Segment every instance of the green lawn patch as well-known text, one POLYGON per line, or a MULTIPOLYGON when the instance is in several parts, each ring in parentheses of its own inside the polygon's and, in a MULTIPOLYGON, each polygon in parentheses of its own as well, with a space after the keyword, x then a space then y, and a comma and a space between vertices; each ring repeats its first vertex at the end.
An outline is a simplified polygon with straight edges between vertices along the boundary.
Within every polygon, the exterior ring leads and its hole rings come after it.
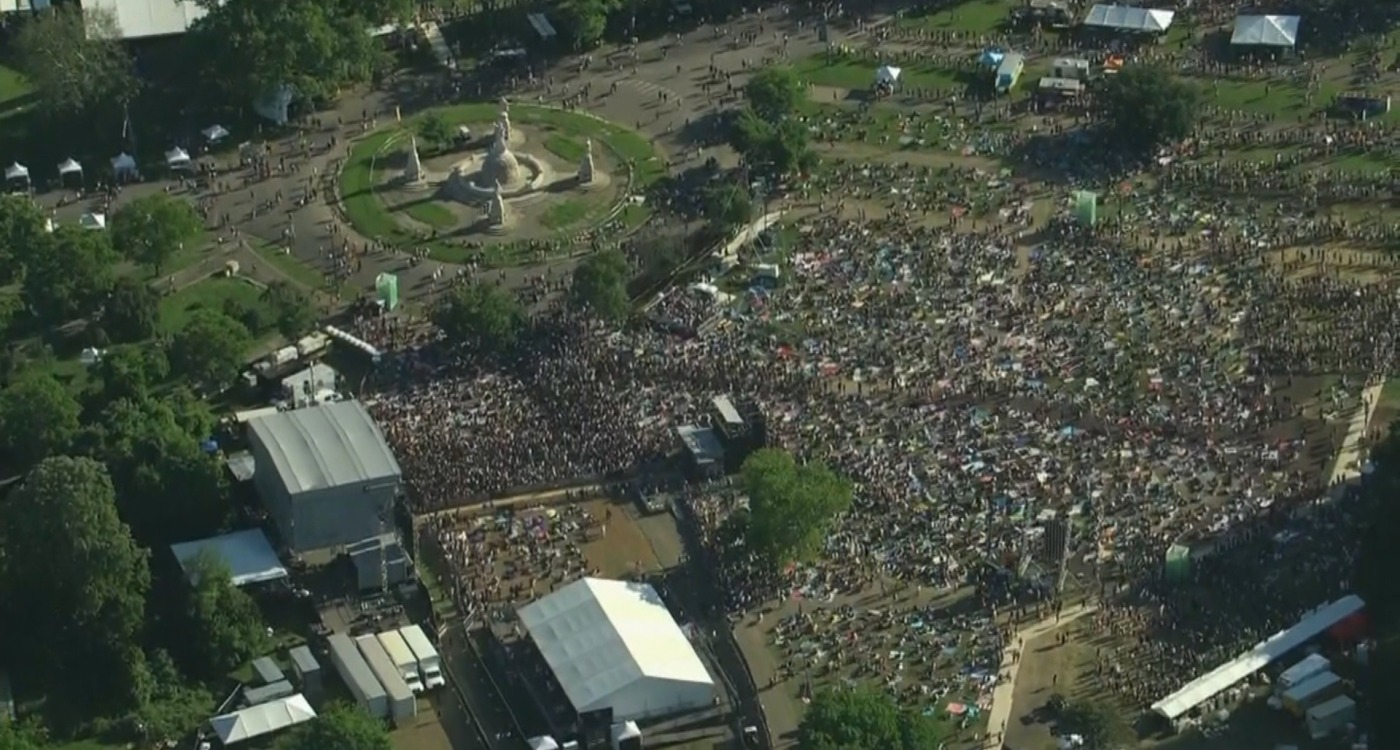
POLYGON ((545 142, 545 148, 552 153, 564 160, 570 162, 580 162, 586 152, 586 147, 574 139, 561 135, 550 135, 545 142))
POLYGON ((257 286, 239 278, 213 277, 185 287, 162 299, 160 304, 159 329, 166 334, 180 331, 195 310, 206 307, 221 312, 226 301, 232 300, 254 308, 266 307, 262 297, 263 290, 257 286))
MULTIPOLYGON (((354 145, 340 176, 342 204, 348 219, 359 233, 369 238, 386 240, 394 244, 414 244, 427 247, 431 256, 442 261, 459 262, 475 252, 459 244, 442 239, 429 239, 396 221, 387 207, 374 194, 375 162, 394 148, 400 132, 411 132, 428 111, 402 122, 402 131, 387 130, 373 134, 354 145)), ((566 151, 581 159, 584 139, 594 140, 596 149, 600 143, 618 161, 630 166, 633 176, 633 190, 639 190, 664 176, 667 167, 657 156, 650 140, 635 132, 585 114, 528 105, 514 105, 510 112, 513 121, 546 131, 545 148, 562 157, 566 151)), ((474 103, 440 108, 429 111, 442 117, 451 125, 480 125, 496 121, 499 111, 496 103, 474 103)), ((519 252, 486 252, 486 263, 496 266, 518 263, 519 252)), ((558 227, 577 221, 578 208, 558 208, 550 212, 558 227)), ((585 204, 581 213, 584 218, 592 212, 591 204, 585 204)), ((431 227, 434 222, 424 217, 413 216, 431 227)), ((457 226, 455 215, 451 223, 440 228, 457 226)), ((615 180, 625 180, 625 174, 613 175, 615 180)))
POLYGON ((281 248, 274 245, 264 244, 252 245, 253 252, 261 259, 277 269, 296 283, 312 291, 324 290, 327 286, 325 274, 293 255, 283 252, 281 248))
MULTIPOLYGON (((881 63, 875 60, 836 56, 823 53, 801 60, 794 66, 794 70, 801 79, 813 85, 858 90, 870 90, 875 81, 875 74, 881 63)), ((929 65, 902 66, 901 82, 903 86, 924 89, 944 89, 958 86, 960 81, 958 72, 929 65)))
POLYGON ((589 213, 592 207, 583 201, 567 200, 556 203, 548 208, 542 215, 540 221, 545 226, 552 229, 559 229, 581 222, 589 213))
POLYGON ((32 89, 25 78, 18 72, 8 67, 0 65, 0 110, 4 109, 6 104, 14 100, 20 99, 32 93, 32 89))
POLYGON ((438 229, 451 229, 459 223, 457 216, 448 208, 432 200, 425 200, 407 205, 402 211, 416 221, 438 229))
POLYGON ((925 15, 906 15, 899 20, 899 26, 932 30, 957 30, 980 34, 988 33, 998 29, 1008 18, 1010 11, 1021 3, 1016 0, 973 0, 925 15))
POLYGON ((1197 79, 1206 102, 1212 106, 1284 118, 1298 119, 1318 110, 1330 106, 1337 91, 1336 87, 1324 82, 1316 92, 1310 105, 1307 100, 1305 87, 1282 81, 1211 79, 1197 79))

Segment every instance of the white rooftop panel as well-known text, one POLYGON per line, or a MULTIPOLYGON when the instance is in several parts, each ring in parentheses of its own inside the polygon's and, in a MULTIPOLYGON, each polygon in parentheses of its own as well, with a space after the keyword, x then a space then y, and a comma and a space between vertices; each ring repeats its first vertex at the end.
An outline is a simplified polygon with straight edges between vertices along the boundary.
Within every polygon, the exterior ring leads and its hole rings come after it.
POLYGON ((109 11, 114 14, 123 39, 135 39, 180 34, 185 33, 199 19, 206 15, 206 11, 192 0, 82 0, 82 7, 86 10, 95 8, 109 11))
MULTIPOLYGON (((375 480, 399 478, 401 470, 378 427, 359 401, 350 400, 267 415, 250 420, 248 424, 253 439, 265 447, 275 469, 291 494, 375 480)), ((270 468, 260 466, 259 471, 270 468)))
POLYGON ((200 554, 206 552, 224 564, 229 570, 233 584, 237 586, 286 578, 289 572, 281 563, 266 536, 260 529, 247 529, 216 537, 171 545, 171 551, 189 575, 188 564, 200 554))

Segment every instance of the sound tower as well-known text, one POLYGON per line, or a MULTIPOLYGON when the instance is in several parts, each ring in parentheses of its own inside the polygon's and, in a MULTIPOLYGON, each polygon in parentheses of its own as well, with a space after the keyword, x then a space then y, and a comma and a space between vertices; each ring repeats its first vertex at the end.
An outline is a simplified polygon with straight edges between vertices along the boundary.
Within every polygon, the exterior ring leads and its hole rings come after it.
POLYGON ((611 730, 613 723, 613 710, 610 706, 592 711, 579 713, 580 732, 585 748, 605 748, 610 746, 612 741, 611 730))

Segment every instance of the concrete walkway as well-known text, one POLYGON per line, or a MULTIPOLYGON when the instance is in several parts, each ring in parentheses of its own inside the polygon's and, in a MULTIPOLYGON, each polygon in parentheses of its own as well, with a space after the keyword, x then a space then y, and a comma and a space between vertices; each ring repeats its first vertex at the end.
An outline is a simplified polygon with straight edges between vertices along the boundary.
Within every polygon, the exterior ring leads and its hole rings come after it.
POLYGON ((1019 630, 1004 650, 999 675, 1003 677, 993 689, 991 704, 988 711, 988 728, 983 750, 1001 750, 1003 729, 1009 722, 1013 706, 1015 686, 1021 660, 1012 658, 1019 642, 1023 647, 1034 639, 1068 625, 1076 620, 1097 610, 1097 604, 1080 604, 1062 611, 1058 618, 1052 616, 1019 630))
POLYGON ((1369 431, 1369 427, 1379 403, 1384 386, 1383 382, 1364 388, 1361 395, 1362 402, 1353 413, 1341 447, 1329 476, 1331 486, 1338 485, 1359 477, 1361 465, 1365 458, 1365 439, 1369 431))

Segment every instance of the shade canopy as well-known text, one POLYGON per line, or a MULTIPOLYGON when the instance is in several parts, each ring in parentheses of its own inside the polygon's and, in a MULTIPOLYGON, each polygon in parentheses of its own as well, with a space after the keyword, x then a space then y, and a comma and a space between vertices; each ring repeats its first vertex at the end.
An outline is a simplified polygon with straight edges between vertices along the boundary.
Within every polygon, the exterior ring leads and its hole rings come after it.
POLYGON ((90 230, 102 230, 106 228, 106 221, 105 214, 95 213, 87 213, 81 217, 79 223, 82 228, 90 230))
POLYGON ((981 54, 979 59, 982 65, 992 67, 996 67, 1000 65, 1005 56, 1005 52, 998 49, 986 49, 981 54))
POLYGON ((189 166, 191 159, 188 153, 179 147, 175 147, 166 152, 165 156, 168 165, 172 167, 189 166))
POLYGON ((1105 28, 1122 31, 1159 33, 1166 32, 1172 24, 1175 13, 1169 10, 1157 10, 1145 8, 1098 4, 1091 8, 1084 22, 1085 26, 1105 28))
POLYGON ((210 718, 210 725, 222 744, 226 746, 254 739, 301 724, 316 718, 317 714, 303 695, 299 694, 255 706, 232 713, 210 718))
POLYGON ((233 532, 221 536, 171 545, 172 552, 193 584, 198 570, 192 563, 202 556, 208 555, 221 564, 229 573, 232 584, 238 586, 287 578, 288 573, 262 530, 256 528, 233 532))
POLYGON ((898 81, 902 72, 901 68, 888 65, 884 65, 876 70, 876 81, 880 84, 892 84, 898 81))
POLYGON ((130 154, 122 153, 111 160, 113 170, 118 174, 136 171, 136 161, 130 154))
POLYGON ((83 173, 83 167, 74 159, 70 158, 59 164, 58 171, 61 176, 77 173, 83 173))
POLYGON ((1260 16, 1239 16, 1236 20, 1230 44, 1241 45, 1279 47, 1293 47, 1296 43, 1300 20, 1299 16, 1258 15, 1260 16))
POLYGON ((27 181, 29 178, 29 169, 15 161, 15 163, 5 169, 5 180, 23 180, 27 181))
POLYGON ((202 131, 202 135, 210 142, 217 142, 231 135, 223 126, 216 124, 202 131))

